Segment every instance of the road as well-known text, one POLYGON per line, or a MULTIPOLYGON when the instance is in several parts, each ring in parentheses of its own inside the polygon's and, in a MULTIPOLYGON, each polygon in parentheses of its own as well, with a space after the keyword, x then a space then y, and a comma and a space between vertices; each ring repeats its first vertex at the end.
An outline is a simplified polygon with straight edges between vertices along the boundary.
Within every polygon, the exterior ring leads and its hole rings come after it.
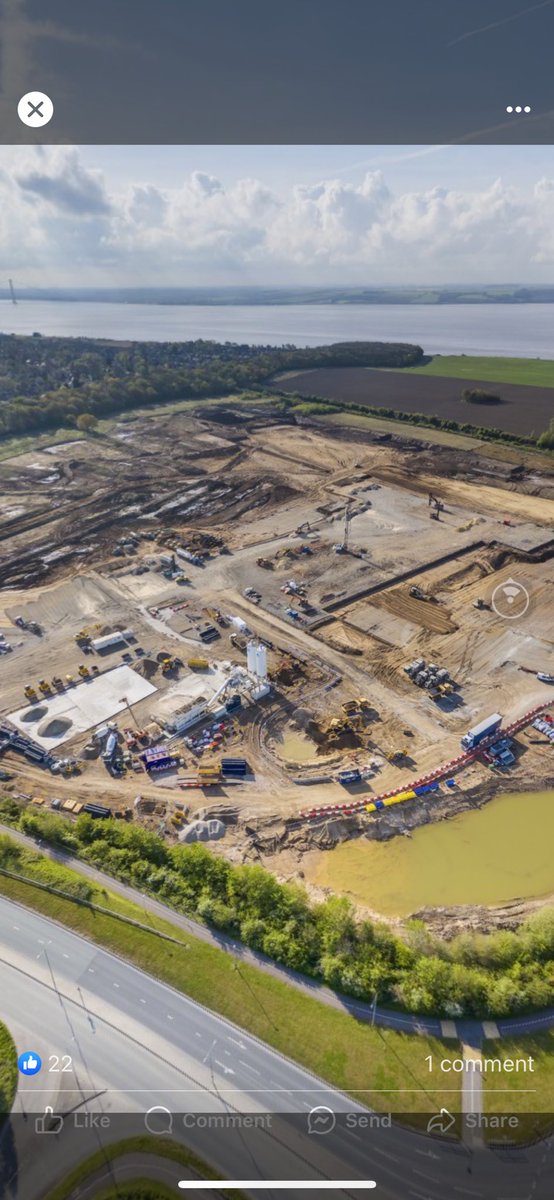
MULTIPOLYGON (((551 1188, 544 1165, 550 1161, 552 1143, 544 1143, 509 1160, 426 1137, 398 1126, 365 1132, 360 1122, 369 1118, 366 1110, 246 1033, 150 976, 34 912, 0 898, 0 975, 1 1015, 13 1031, 19 1050, 34 1049, 43 1057, 43 1072, 21 1083, 13 1119, 2 1137, 3 1160, 11 1167, 11 1200, 38 1200, 59 1176, 61 1162, 65 1172, 100 1146, 127 1134, 143 1132, 142 1113, 152 1105, 164 1105, 174 1113, 187 1114, 186 1143, 229 1178, 279 1178, 376 1179, 382 1200, 444 1200, 446 1195, 523 1200, 533 1180, 536 1200, 550 1200, 551 1188), (198 1113, 229 1118, 241 1113, 274 1123, 250 1140, 244 1132, 224 1127, 214 1134, 197 1127, 198 1113), (30 1113, 42 1112, 47 1104, 67 1118, 63 1134, 40 1139, 40 1155, 30 1113), (325 1103, 338 1115, 336 1129, 325 1137, 309 1137, 303 1125, 311 1108, 325 1103), (88 1143, 82 1128, 88 1114, 101 1114, 112 1122, 106 1131, 93 1129, 88 1143), (49 1071, 51 1055, 71 1057, 70 1069, 61 1073, 49 1071), (58 1143, 63 1135, 63 1157, 58 1143)), ((290 1193, 299 1200, 301 1190, 290 1193)))
MULTIPOLYGON (((252 950, 221 932, 216 932, 194 920, 181 914, 134 888, 121 882, 64 852, 42 844, 39 851, 54 861, 67 866, 91 881, 137 904, 144 912, 166 920, 193 936, 229 953, 238 959, 290 984, 305 994, 341 1011, 348 1011, 357 1019, 376 1023, 383 1027, 411 1033, 435 1036, 457 1036, 479 1046, 484 1038, 493 1036, 503 1037, 520 1036, 554 1028, 554 1006, 532 1015, 522 1015, 497 1021, 494 1027, 494 1035, 490 1032, 492 1022, 467 1019, 455 1022, 395 1011, 379 1005, 374 1006, 337 992, 252 950)), ((31 838, 8 826, 0 824, 0 834, 6 834, 27 849, 37 852, 37 843, 31 838)))

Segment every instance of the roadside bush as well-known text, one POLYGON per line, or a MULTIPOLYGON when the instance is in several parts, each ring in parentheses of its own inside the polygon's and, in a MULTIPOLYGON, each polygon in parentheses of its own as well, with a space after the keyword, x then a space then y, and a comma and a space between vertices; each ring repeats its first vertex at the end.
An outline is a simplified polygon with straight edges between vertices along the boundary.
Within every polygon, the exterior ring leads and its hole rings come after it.
MULTIPOLYGON (((383 923, 359 919, 347 897, 331 896, 322 903, 312 903, 302 886, 279 883, 273 875, 256 865, 234 866, 202 844, 169 846, 153 833, 115 821, 94 821, 82 814, 73 825, 53 814, 22 810, 3 800, 1 808, 23 830, 65 849, 75 849, 84 860, 170 904, 175 910, 190 915, 262 952, 285 966, 321 980, 337 990, 370 1001, 377 995, 380 1003, 395 1003, 413 1012, 429 1015, 499 1017, 548 1005, 554 992, 554 907, 536 912, 515 932, 501 931, 488 935, 466 933, 446 943, 428 931, 422 922, 411 922, 401 934, 383 923)), ((0 866, 25 874, 30 862, 34 877, 85 900, 92 895, 91 885, 43 856, 29 853, 5 836, 0 836, 0 866)))

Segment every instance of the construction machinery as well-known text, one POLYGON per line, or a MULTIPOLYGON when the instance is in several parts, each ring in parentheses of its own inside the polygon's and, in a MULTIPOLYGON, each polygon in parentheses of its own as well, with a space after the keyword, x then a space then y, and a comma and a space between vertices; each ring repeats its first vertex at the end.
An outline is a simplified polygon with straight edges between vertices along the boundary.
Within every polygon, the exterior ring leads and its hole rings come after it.
POLYGON ((58 676, 53 676, 51 683, 53 688, 59 691, 64 691, 64 682, 62 678, 58 676))
POLYGON ((403 761, 407 757, 408 753, 407 748, 399 748, 386 754, 387 761, 394 763, 398 763, 403 761))
POLYGON ((36 701, 38 697, 36 690, 32 685, 26 685, 24 689, 24 693, 26 698, 30 701, 36 701))
POLYGON ((268 559, 263 557, 259 557, 256 561, 257 565, 265 569, 273 569, 273 565, 274 565, 272 561, 268 559))
POLYGON ((90 672, 88 667, 81 663, 78 667, 78 673, 81 678, 90 678, 90 672))
POLYGON ((419 600, 426 601, 428 598, 426 594, 416 585, 410 586, 409 593, 410 597, 416 598, 419 600))
POLYGON ((335 545, 334 548, 335 553, 340 554, 348 553, 350 529, 352 514, 350 504, 346 505, 344 520, 344 530, 343 541, 335 545))
POLYGON ((50 683, 46 679, 40 680, 38 685, 41 692, 45 695, 51 694, 52 690, 50 683))

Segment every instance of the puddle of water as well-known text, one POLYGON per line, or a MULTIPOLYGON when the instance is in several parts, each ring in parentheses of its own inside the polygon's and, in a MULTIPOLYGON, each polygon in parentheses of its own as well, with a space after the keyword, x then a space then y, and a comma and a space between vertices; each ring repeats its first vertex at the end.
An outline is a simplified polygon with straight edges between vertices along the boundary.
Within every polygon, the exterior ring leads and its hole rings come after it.
POLYGON ((315 742, 303 732, 290 729, 283 734, 280 739, 275 741, 275 747, 278 754, 285 759, 292 762, 305 762, 315 758, 317 753, 317 747, 315 742))
POLYGON ((389 916, 405 916, 426 906, 436 907, 475 904, 494 905, 518 898, 532 899, 554 893, 554 791, 500 796, 478 811, 467 812, 450 820, 414 830, 411 838, 399 836, 383 843, 361 839, 341 844, 333 850, 321 853, 308 875, 313 883, 351 894, 357 901, 389 916))

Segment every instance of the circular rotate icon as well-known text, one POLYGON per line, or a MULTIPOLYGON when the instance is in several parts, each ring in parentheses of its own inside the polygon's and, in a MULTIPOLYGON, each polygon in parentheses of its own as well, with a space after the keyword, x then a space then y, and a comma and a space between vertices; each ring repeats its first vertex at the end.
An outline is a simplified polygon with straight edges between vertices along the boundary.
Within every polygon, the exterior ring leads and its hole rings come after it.
POLYGON ((52 101, 48 95, 39 91, 33 91, 25 94, 19 101, 17 110, 20 120, 26 125, 35 128, 39 128, 48 124, 53 115, 54 109, 52 101))
POLYGON ((530 600, 529 594, 526 588, 515 580, 511 578, 504 583, 497 586, 492 593, 491 604, 494 611, 502 618, 512 620, 520 618, 525 614, 529 606, 530 600))

